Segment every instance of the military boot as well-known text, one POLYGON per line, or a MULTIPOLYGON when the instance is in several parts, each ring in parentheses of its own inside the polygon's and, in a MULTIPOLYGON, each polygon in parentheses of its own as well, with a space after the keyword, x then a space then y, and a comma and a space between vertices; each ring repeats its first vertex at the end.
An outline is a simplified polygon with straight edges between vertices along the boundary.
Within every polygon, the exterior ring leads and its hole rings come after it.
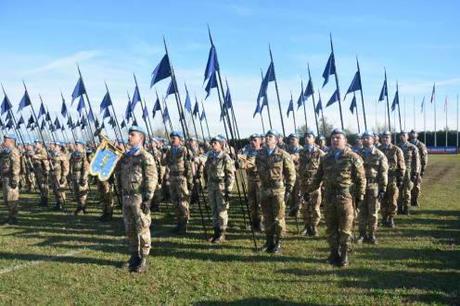
POLYGON ((270 253, 277 254, 281 252, 280 238, 279 235, 274 235, 273 238, 273 247, 270 253))
POLYGON ((59 202, 57 202, 53 209, 53 210, 58 211, 62 210, 63 208, 62 204, 59 202))
POLYGON ((337 265, 339 263, 340 257, 339 253, 337 248, 332 248, 330 252, 330 254, 328 258, 327 257, 327 262, 332 265, 337 265))
POLYGON ((39 204, 39 206, 46 207, 48 206, 48 198, 41 198, 41 200, 39 204))
POLYGON ((395 228, 396 226, 395 227, 394 217, 389 217, 388 226, 391 228, 395 228))
POLYGON ((218 231, 216 239, 214 239, 213 243, 221 243, 225 241, 225 231, 224 231, 219 228, 218 231))
POLYGON ((262 231, 261 226, 261 220, 259 219, 255 219, 253 222, 252 226, 254 231, 256 232, 260 232, 262 231))
POLYGON ((108 213, 105 213, 99 217, 99 221, 103 222, 107 222, 112 220, 112 214, 108 213))
POLYGON ((348 254, 348 248, 345 246, 341 246, 340 249, 340 255, 339 260, 337 265, 340 267, 345 267, 349 265, 348 254))
POLYGON ((84 208, 80 206, 78 206, 74 213, 75 217, 76 216, 83 212, 84 213, 85 213, 84 208))
POLYGON ((369 236, 368 243, 376 245, 377 243, 378 245, 378 242, 376 238, 375 234, 370 234, 369 236))
POLYGON ((313 226, 315 225, 311 226, 311 236, 313 237, 317 237, 318 235, 317 226, 313 226))
POLYGON ((355 241, 359 244, 363 244, 362 243, 367 241, 367 239, 365 231, 360 231, 358 239, 355 241))
POLYGON ((138 264, 132 271, 138 273, 142 273, 146 272, 148 267, 147 262, 147 255, 143 255, 140 259, 139 263, 138 264))
POLYGON ((123 264, 123 268, 127 268, 131 270, 140 263, 140 258, 137 252, 135 254, 134 252, 131 256, 128 260, 128 261, 123 264))
POLYGON ((262 246, 262 250, 268 253, 272 252, 274 246, 273 243, 273 237, 268 235, 266 237, 266 241, 264 245, 262 246))
POLYGON ((174 230, 174 234, 175 233, 179 235, 183 235, 187 233, 187 223, 182 221, 178 222, 174 230))

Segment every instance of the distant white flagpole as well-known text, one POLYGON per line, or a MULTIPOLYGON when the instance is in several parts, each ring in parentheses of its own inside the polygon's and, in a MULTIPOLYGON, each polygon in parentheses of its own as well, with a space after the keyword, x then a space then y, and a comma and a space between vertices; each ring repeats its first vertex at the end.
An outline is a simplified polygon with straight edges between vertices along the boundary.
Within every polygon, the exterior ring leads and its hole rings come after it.
POLYGON ((424 100, 423 103, 423 113, 424 121, 423 119, 424 125, 424 142, 426 145, 427 140, 426 139, 427 134, 426 129, 426 105, 424 100))
POLYGON ((445 144, 447 149, 448 143, 448 118, 447 113, 448 115, 447 108, 447 96, 446 96, 444 108, 445 108, 445 116, 446 122, 445 120, 446 128, 445 126, 446 132, 446 141, 445 144))
POLYGON ((457 93, 457 114, 456 131, 457 129, 456 138, 456 143, 457 151, 458 153, 459 143, 459 96, 457 93))
POLYGON ((413 126, 414 130, 417 130, 416 123, 415 112, 416 114, 416 108, 415 106, 416 100, 414 95, 413 100, 413 126))
POLYGON ((436 116, 436 96, 434 93, 433 98, 434 115, 434 145, 436 148, 437 144, 437 133, 436 116))

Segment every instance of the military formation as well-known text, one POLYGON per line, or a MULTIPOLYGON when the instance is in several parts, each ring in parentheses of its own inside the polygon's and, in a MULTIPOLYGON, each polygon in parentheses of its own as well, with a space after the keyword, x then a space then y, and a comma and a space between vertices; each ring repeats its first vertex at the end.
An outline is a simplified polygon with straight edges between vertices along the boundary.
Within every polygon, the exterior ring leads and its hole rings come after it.
POLYGON ((127 143, 113 143, 123 152, 108 180, 102 180, 90 175, 90 166, 96 147, 92 144, 79 141, 69 144, 59 142, 45 143, 38 140, 33 143, 21 143, 15 134, 6 134, 0 149, 1 178, 4 203, 8 210, 8 216, 4 224, 17 224, 20 193, 36 192, 40 195, 39 206, 47 207, 54 203, 52 209, 68 211, 69 201, 76 202, 77 207, 73 215, 87 214, 87 197, 93 186, 99 195, 102 222, 111 221, 117 200, 121 207, 130 256, 125 266, 132 272, 145 272, 148 265, 147 259, 151 248, 151 214, 159 211, 161 202, 171 202, 175 213, 174 234, 187 235, 190 218, 201 218, 204 230, 211 225, 212 235, 207 239, 214 244, 225 243, 228 228, 231 200, 237 192, 247 214, 251 232, 265 234, 265 244, 261 249, 269 253, 281 253, 282 239, 287 235, 286 218, 294 217, 298 233, 308 237, 319 237, 321 220, 325 225, 325 234, 330 250, 328 262, 339 267, 347 266, 353 243, 378 244, 378 226, 396 228, 396 215, 410 213, 411 207, 418 207, 422 181, 428 161, 427 147, 418 140, 416 131, 400 132, 397 144, 392 143, 392 134, 387 132, 377 135, 369 131, 364 132, 353 146, 348 144, 345 132, 339 129, 333 130, 326 146, 326 138, 307 129, 303 135, 291 134, 285 140, 275 129, 263 134, 251 134, 248 144, 238 148, 219 135, 202 142, 194 138, 186 139, 181 132, 171 131, 169 140, 150 137, 141 127, 132 126, 129 130, 127 143), (192 205, 199 206, 200 216, 191 216, 192 205), (206 211, 210 220, 205 220, 206 211))

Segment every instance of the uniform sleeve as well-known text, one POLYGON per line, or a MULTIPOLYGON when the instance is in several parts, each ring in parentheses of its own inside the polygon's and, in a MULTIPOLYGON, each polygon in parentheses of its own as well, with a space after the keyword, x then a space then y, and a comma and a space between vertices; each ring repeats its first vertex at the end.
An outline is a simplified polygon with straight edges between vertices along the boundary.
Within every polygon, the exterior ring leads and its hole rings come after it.
POLYGON ((89 174, 89 171, 90 165, 87 158, 86 157, 84 151, 83 154, 83 159, 81 175, 82 178, 87 178, 89 174))
POLYGON ((397 175, 401 178, 403 178, 405 174, 406 170, 406 166, 403 153, 401 149, 397 148, 396 152, 397 162, 397 175))
POLYGON ((428 154, 427 150, 426 145, 422 144, 420 151, 420 155, 421 167, 420 171, 423 172, 424 172, 426 167, 428 163, 428 154))
POLYGON ((420 157, 418 152, 419 150, 415 148, 415 150, 413 150, 412 162, 412 175, 414 175, 420 173, 420 157))
POLYGON ((284 167, 283 172, 285 179, 286 183, 286 187, 290 188, 292 190, 295 184, 296 178, 296 172, 294 163, 292 159, 288 153, 285 153, 284 156, 283 169, 284 167))
POLYGON ((193 184, 193 180, 192 165, 190 159, 189 160, 187 151, 185 151, 183 157, 184 159, 185 175, 187 182, 188 186, 189 185, 193 184))
POLYGON ((11 179, 17 181, 15 182, 19 182, 21 166, 20 160, 21 158, 19 152, 20 151, 15 150, 12 152, 11 163, 11 179))
POLYGON ((233 188, 235 180, 235 164, 232 158, 229 157, 231 156, 226 156, 225 161, 224 159, 225 165, 224 169, 225 173, 225 186, 227 190, 231 191, 233 188))
POLYGON ((386 191, 388 182, 388 170, 389 166, 388 165, 388 161, 385 155, 382 152, 381 157, 380 164, 378 173, 379 191, 386 191))
POLYGON ((352 175, 353 179, 354 177, 355 191, 355 197, 359 199, 363 199, 365 193, 366 183, 365 171, 362 159, 358 156, 357 155, 354 159, 352 175))
POLYGON ((69 163, 69 159, 65 156, 62 156, 61 159, 61 174, 63 178, 66 178, 68 176, 70 169, 69 163))
POLYGON ((322 182, 324 174, 324 167, 323 169, 324 161, 324 156, 326 155, 324 155, 320 158, 319 162, 318 169, 317 171, 313 177, 311 184, 310 183, 306 190, 309 194, 310 193, 318 189, 320 186, 322 182))
POLYGON ((153 197, 158 181, 158 175, 154 159, 152 155, 147 152, 145 152, 144 158, 142 163, 143 179, 142 197, 143 201, 150 201, 153 197))

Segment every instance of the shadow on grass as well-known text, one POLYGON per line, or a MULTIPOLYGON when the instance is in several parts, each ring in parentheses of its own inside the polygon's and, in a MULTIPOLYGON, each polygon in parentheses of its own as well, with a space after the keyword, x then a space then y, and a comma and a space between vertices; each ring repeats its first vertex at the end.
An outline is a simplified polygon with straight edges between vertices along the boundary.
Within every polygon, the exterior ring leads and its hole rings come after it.
MULTIPOLYGON (((268 305, 285 305, 289 306, 290 305, 294 306, 301 305, 307 305, 303 303, 297 303, 275 298, 260 298, 254 297, 256 298, 250 298, 233 301, 228 302, 218 301, 220 300, 212 301, 201 301, 191 304, 194 305, 207 305, 211 306, 216 305, 231 306, 250 305, 254 305, 258 306, 259 305, 263 306, 268 305)), ((306 304, 309 305, 317 305, 315 304, 306 304)))

